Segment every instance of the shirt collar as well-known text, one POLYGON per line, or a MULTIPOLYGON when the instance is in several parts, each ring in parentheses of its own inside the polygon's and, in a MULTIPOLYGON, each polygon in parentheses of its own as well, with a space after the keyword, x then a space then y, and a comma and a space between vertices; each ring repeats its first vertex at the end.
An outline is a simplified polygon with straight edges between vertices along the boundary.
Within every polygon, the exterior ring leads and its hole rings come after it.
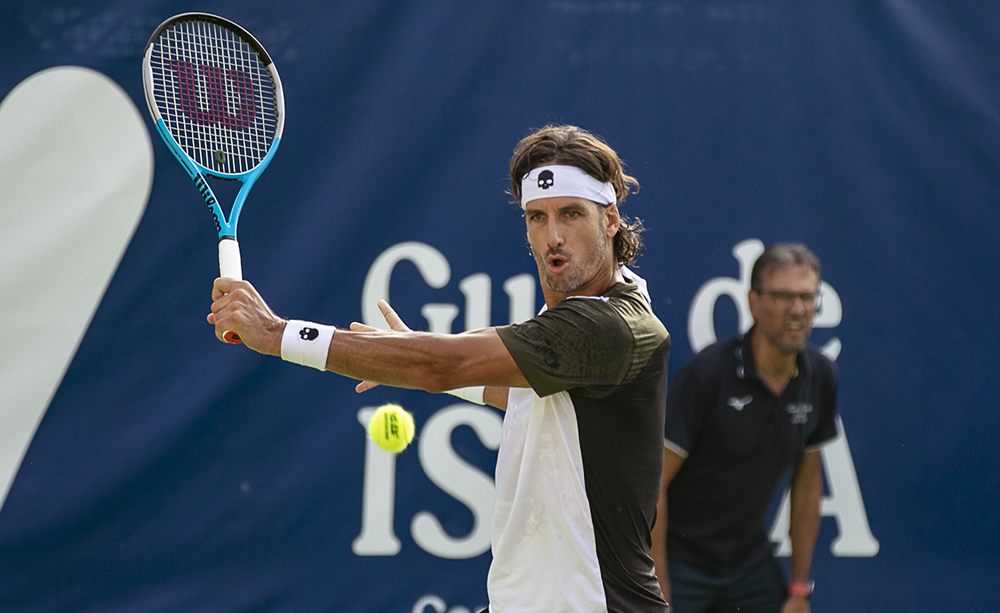
MULTIPOLYGON (((735 349, 736 365, 736 374, 738 378, 761 380, 754 360, 751 342, 752 335, 755 325, 740 337, 735 349)), ((796 359, 796 370, 793 374, 793 379, 802 374, 807 375, 811 373, 812 367, 806 351, 798 352, 796 359)))

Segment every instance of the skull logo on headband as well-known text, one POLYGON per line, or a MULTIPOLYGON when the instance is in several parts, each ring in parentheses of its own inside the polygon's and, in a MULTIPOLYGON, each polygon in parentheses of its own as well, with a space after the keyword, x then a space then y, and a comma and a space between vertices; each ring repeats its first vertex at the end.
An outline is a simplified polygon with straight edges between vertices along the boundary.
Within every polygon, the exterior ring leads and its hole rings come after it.
POLYGON ((532 200, 557 197, 568 197, 581 198, 592 201, 603 206, 607 206, 616 202, 616 192, 612 183, 599 181, 582 170, 574 166, 555 164, 550 164, 532 169, 521 180, 521 205, 523 209, 532 200))

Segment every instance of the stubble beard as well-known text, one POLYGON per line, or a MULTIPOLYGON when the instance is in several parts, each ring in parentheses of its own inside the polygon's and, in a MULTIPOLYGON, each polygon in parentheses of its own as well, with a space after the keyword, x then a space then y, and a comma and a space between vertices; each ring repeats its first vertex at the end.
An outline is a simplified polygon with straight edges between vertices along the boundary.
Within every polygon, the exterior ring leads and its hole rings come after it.
POLYGON ((547 264, 547 255, 558 254, 565 256, 561 251, 549 251, 541 257, 533 252, 541 278, 550 291, 563 294, 570 294, 578 290, 595 277, 608 252, 610 241, 606 235, 601 234, 582 263, 576 258, 569 261, 574 268, 573 272, 567 277, 560 278, 549 271, 547 264))
POLYGON ((777 349, 782 355, 796 355, 802 351, 808 345, 808 341, 811 335, 811 331, 812 325, 808 322, 804 322, 803 326, 802 340, 798 343, 787 341, 783 328, 768 339, 771 345, 777 349))

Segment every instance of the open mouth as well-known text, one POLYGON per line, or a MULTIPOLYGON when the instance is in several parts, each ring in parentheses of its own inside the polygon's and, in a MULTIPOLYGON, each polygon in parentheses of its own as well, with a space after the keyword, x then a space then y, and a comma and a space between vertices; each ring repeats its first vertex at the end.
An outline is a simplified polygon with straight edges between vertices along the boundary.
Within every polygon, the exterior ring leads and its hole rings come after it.
POLYGON ((558 255, 548 257, 548 265, 550 270, 554 273, 558 273, 565 269, 565 268, 568 263, 567 259, 558 255))
POLYGON ((788 333, 799 335, 806 333, 808 329, 807 323, 805 320, 797 319, 792 320, 786 320, 784 323, 784 330, 788 333))

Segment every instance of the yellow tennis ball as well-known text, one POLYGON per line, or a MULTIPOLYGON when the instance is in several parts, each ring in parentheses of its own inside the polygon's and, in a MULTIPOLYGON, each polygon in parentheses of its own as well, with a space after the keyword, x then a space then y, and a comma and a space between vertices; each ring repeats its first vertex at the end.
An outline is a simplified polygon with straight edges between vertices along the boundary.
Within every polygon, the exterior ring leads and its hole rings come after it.
POLYGON ((369 423, 368 432, 371 439, 383 449, 392 453, 398 453, 404 450, 413 439, 415 427, 412 415, 397 404, 385 404, 376 410, 369 423))

